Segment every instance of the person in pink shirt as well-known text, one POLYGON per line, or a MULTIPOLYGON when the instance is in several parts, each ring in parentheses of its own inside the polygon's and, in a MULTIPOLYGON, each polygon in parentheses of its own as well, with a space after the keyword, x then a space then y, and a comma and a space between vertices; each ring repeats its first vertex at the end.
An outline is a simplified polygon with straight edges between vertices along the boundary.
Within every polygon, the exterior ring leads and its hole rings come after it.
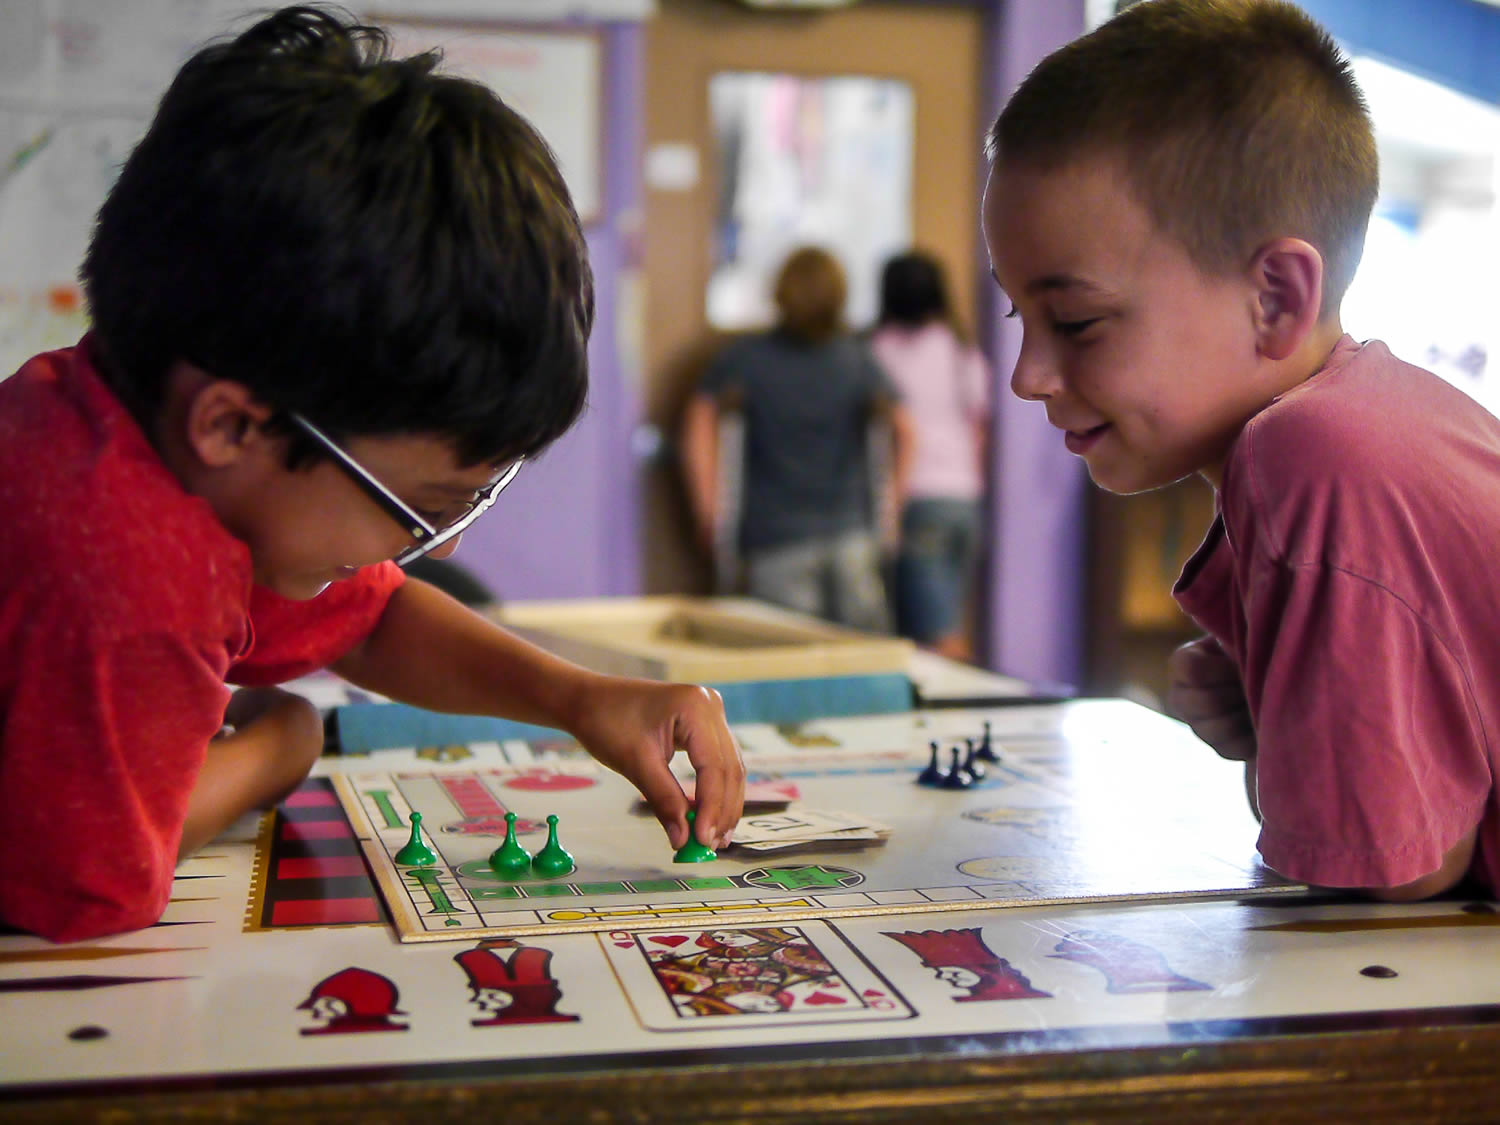
POLYGON ((897 388, 912 420, 914 439, 900 520, 900 539, 894 582, 898 632, 948 657, 961 660, 972 659, 971 630, 964 621, 978 551, 990 411, 990 371, 982 355, 960 335, 941 263, 929 254, 913 251, 894 256, 882 267, 880 317, 870 339, 870 348, 897 388))
POLYGON ((167 907, 175 865, 250 809, 272 804, 302 781, 324 744, 319 712, 274 684, 329 665, 358 685, 433 710, 512 717, 562 728, 641 790, 677 848, 689 837, 716 844, 739 819, 745 774, 719 699, 708 689, 596 675, 533 647, 398 567, 425 554, 442 559, 523 466, 573 425, 585 401, 594 297, 583 235, 561 175, 541 137, 485 86, 435 72, 436 55, 390 59, 384 32, 328 10, 289 7, 188 59, 102 206, 82 269, 92 331, 76 346, 36 357, 0 385, 0 855, 0 923, 56 940, 79 940, 151 925, 167 907), (667 763, 680 747, 697 766, 697 819, 667 763))
POLYGON ((1358 263, 1378 184, 1376 149, 1364 100, 1334 41, 1296 6, 1276 0, 1156 0, 1135 6, 1043 60, 1009 100, 991 129, 983 222, 994 274, 1025 331, 1010 386, 1021 398, 1039 403, 1098 485, 1121 494, 1157 488, 1196 472, 1217 489, 1217 517, 1173 592, 1207 634, 1173 655, 1168 707, 1224 756, 1243 762, 1265 863, 1289 878, 1398 901, 1425 898, 1469 881, 1491 894, 1500 891, 1500 809, 1493 780, 1500 754, 1490 732, 1500 730, 1500 590, 1491 564, 1500 535, 1500 423, 1470 398, 1374 342, 1357 342, 1342 331, 1339 304, 1358 263))

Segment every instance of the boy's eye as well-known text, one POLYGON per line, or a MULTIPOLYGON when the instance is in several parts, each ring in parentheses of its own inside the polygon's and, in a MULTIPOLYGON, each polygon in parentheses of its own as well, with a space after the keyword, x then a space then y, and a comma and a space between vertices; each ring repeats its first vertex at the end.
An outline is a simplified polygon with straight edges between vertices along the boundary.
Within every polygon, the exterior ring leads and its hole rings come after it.
POLYGON ((1053 330, 1058 334, 1065 337, 1077 337, 1102 318, 1090 318, 1074 321, 1054 321, 1053 330))
POLYGON ((1004 314, 1006 319, 1014 319, 1020 316, 1019 309, 1012 303, 1008 312, 1004 314))

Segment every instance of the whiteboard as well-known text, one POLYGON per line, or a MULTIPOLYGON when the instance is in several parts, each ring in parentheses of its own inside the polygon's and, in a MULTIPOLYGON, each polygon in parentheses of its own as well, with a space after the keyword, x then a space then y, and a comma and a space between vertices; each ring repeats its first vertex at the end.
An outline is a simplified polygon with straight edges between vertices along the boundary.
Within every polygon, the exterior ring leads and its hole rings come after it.
MULTIPOLYGON (((274 5, 248 0, 0 0, 0 380, 11 374, 32 354, 76 343, 88 323, 77 275, 95 214, 131 148, 145 131, 158 99, 183 61, 205 41, 241 30, 274 5)), ((394 30, 398 53, 444 44, 450 66, 491 86, 534 124, 553 148, 584 221, 598 214, 600 194, 601 41, 587 30, 477 30, 460 25, 432 26, 410 21, 394 30)), ((650 0, 524 0, 529 13, 613 15, 646 14, 650 0)), ((421 14, 421 18, 467 14, 462 3, 395 0, 381 8, 421 14)), ((493 21, 505 6, 486 2, 485 14, 493 21)))

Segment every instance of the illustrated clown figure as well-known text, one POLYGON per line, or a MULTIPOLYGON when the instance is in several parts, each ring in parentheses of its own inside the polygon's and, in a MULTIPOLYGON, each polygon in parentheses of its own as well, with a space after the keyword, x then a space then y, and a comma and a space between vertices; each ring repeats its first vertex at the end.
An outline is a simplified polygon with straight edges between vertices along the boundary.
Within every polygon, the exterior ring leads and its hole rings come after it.
POLYGON ((315 1020, 326 1021, 320 1026, 301 1029, 301 1035, 315 1035, 408 1030, 408 1024, 396 1022, 392 1017, 407 1014, 397 1008, 398 990, 392 981, 378 973, 355 967, 348 967, 325 978, 313 987, 298 1009, 310 1011, 315 1020))
POLYGON ((467 974, 473 994, 471 1000, 484 1016, 470 1021, 472 1025, 478 1027, 577 1021, 579 1016, 558 1013, 555 1009, 562 996, 560 986, 550 973, 551 951, 538 948, 516 948, 507 961, 494 947, 481 947, 458 953, 454 959, 467 974))
POLYGON ((994 953, 984 943, 978 928, 968 928, 959 930, 888 932, 883 934, 904 945, 919 956, 924 966, 933 969, 937 978, 966 994, 953 998, 958 1002, 1048 998, 1052 994, 1033 988, 1027 977, 994 953))

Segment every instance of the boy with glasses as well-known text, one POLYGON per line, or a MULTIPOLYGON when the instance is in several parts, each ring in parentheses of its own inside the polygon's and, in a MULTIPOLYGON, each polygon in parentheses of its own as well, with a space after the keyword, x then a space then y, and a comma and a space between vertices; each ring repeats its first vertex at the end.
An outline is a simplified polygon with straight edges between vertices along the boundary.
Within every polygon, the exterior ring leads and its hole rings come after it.
POLYGON ((36 357, 0 387, 0 850, 42 856, 0 872, 0 922, 63 941, 151 925, 166 906, 175 864, 250 809, 269 805, 300 783, 322 748, 321 718, 307 702, 270 686, 327 665, 366 688, 430 709, 511 717, 560 727, 643 791, 676 848, 688 839, 688 801, 667 766, 679 746, 698 770, 696 838, 713 846, 731 831, 741 811, 744 771, 718 699, 704 688, 598 676, 530 646, 398 568, 423 553, 443 558, 521 467, 573 425, 584 404, 593 289, 579 222, 549 150, 529 125, 481 85, 434 73, 435 56, 390 60, 382 32, 315 8, 288 8, 193 56, 180 71, 101 209, 83 269, 93 329, 76 347, 36 357))

